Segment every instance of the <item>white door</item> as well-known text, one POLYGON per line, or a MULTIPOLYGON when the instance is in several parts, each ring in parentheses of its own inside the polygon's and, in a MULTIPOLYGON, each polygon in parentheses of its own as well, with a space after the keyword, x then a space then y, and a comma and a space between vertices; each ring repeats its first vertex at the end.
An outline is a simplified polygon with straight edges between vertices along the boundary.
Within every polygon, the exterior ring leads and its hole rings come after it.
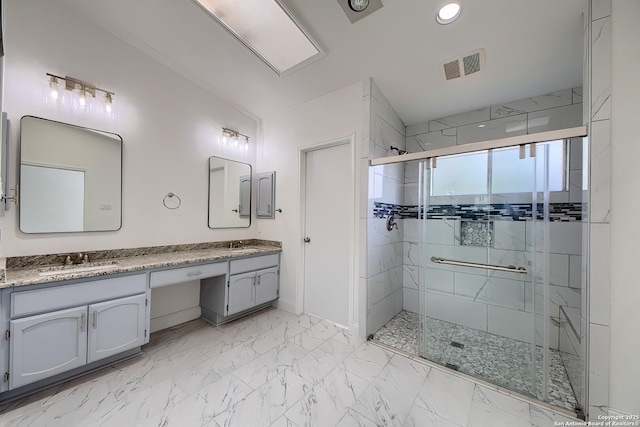
POLYGON ((10 321, 10 384, 8 388, 12 389, 70 370, 86 364, 87 339, 86 326, 87 322, 86 318, 87 306, 69 309, 24 318, 10 321))
POLYGON ((304 278, 304 312, 321 317, 345 326, 348 325, 350 229, 354 204, 352 190, 352 163, 349 143, 307 152, 305 156, 305 191, 304 278))
POLYGON ((88 363, 93 362, 140 346, 144 343, 145 335, 145 306, 146 294, 140 295, 89 305, 89 336, 88 363))

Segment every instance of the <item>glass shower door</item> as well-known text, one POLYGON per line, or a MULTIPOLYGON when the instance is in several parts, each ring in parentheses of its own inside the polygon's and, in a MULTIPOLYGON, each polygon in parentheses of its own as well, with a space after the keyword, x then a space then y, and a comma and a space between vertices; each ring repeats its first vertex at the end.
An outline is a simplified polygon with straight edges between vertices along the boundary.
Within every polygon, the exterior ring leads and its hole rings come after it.
POLYGON ((548 232, 549 180, 547 161, 549 150, 546 144, 534 144, 433 158, 421 162, 419 192, 421 240, 419 353, 424 358, 497 385, 531 396, 546 399, 542 385, 546 380, 545 325, 545 284, 548 280, 545 251, 545 236, 548 232))

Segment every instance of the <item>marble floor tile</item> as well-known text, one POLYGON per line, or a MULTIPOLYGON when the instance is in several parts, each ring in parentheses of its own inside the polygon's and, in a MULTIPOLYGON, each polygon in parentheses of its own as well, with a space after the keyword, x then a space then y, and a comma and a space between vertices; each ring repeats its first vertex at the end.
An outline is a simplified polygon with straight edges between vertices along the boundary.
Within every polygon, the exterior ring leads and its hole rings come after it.
POLYGON ((380 425, 391 426, 402 426, 417 395, 425 380, 430 369, 428 366, 420 364, 402 356, 394 355, 390 361, 354 405, 353 409, 380 425))
MULTIPOLYGON (((550 426, 555 421, 572 421, 576 420, 540 408, 421 362, 345 334, 343 329, 313 316, 289 314, 273 309, 251 315, 249 319, 215 328, 199 320, 151 335, 152 345, 144 347, 141 355, 17 401, 0 406, 0 426, 127 427, 184 427, 263 426, 288 427, 311 426, 331 427, 416 426, 460 427, 481 426, 550 426)), ((460 332, 452 329, 447 334, 460 332)))
POLYGON ((171 352, 165 353, 161 351, 162 357, 156 357, 145 355, 130 360, 114 366, 120 371, 113 378, 107 379, 107 383, 114 392, 114 396, 118 399, 122 399, 129 393, 136 390, 148 388, 152 385, 186 370, 193 366, 202 362, 207 357, 198 351, 191 349, 179 353, 171 352))
POLYGON ((367 387, 369 382, 348 371, 344 365, 340 365, 317 384, 284 415, 295 425, 322 427, 328 425, 336 425, 367 387))
POLYGON ((310 384, 292 371, 288 369, 276 375, 259 388, 251 393, 227 410, 214 418, 215 422, 222 427, 231 427, 235 426, 242 427, 249 426, 256 427, 269 426, 281 417, 284 413, 310 390, 310 384))
POLYGON ((353 409, 349 409, 347 412, 338 423, 335 427, 377 427, 377 424, 373 421, 360 414, 353 409))
POLYGON ((419 405, 413 405, 403 425, 406 427, 463 427, 468 424, 457 424, 419 405))
POLYGON ((166 415, 166 419, 169 424, 178 426, 205 425, 212 422, 214 418, 231 408, 254 391, 251 388, 236 377, 231 374, 228 374, 217 381, 208 385, 180 401, 179 404, 169 410, 166 415))
POLYGON ((105 426, 123 426, 134 425, 138 427, 166 425, 168 412, 189 396, 169 378, 148 388, 131 393, 126 400, 118 401, 116 405, 105 411, 95 413, 86 420, 86 425, 105 426))
POLYGON ((290 341, 282 344, 233 371, 232 373, 255 390, 276 375, 281 372, 288 369, 293 369, 294 362, 298 361, 308 354, 308 351, 290 341))
MULTIPOLYGON (((432 369, 429 373, 417 397, 414 405, 461 426, 466 426, 468 420, 474 393, 475 384, 469 381, 454 376, 438 369, 432 369)), ((423 416, 422 411, 416 410, 416 416, 423 416)))
POLYGON ((86 420, 113 407, 117 404, 117 400, 110 390, 106 382, 91 382, 88 386, 74 388, 72 393, 65 398, 43 407, 42 409, 30 412, 23 416, 12 420, 3 425, 7 427, 64 427, 86 425, 86 420))
POLYGON ((378 346, 368 343, 364 343, 347 357, 344 362, 347 370, 371 382, 389 362, 393 354, 390 352, 378 346))
POLYGON ((335 340, 328 339, 299 360, 295 361, 292 368, 296 373, 313 384, 317 384, 335 368, 344 361, 352 350, 349 346, 341 343, 335 340))

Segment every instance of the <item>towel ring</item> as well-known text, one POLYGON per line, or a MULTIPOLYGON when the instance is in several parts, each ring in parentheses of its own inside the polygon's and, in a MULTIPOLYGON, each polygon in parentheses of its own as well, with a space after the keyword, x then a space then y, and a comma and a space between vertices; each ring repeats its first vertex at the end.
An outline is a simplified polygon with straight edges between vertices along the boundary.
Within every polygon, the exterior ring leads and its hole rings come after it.
POLYGON ((174 210, 178 209, 181 205, 181 201, 180 197, 173 193, 169 192, 165 196, 163 200, 163 204, 167 209, 174 210), (167 202, 172 200, 175 197, 177 199, 177 203, 169 203, 170 205, 167 204, 167 202), (171 205, 176 205, 174 206, 169 206, 171 205))

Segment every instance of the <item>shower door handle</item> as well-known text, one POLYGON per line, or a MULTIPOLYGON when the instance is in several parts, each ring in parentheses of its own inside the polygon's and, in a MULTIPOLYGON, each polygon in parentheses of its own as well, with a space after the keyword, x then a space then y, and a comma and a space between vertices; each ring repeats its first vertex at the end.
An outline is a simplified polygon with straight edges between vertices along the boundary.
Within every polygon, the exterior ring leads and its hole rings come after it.
POLYGON ((310 243, 310 241, 311 241, 309 237, 306 237, 302 240, 306 243, 310 243))
POLYGON ((506 266, 478 263, 462 261, 451 260, 440 258, 434 256, 430 258, 432 262, 442 264, 475 268, 479 268, 491 270, 512 272, 522 274, 527 274, 527 269, 523 267, 517 267, 512 265, 506 266))

